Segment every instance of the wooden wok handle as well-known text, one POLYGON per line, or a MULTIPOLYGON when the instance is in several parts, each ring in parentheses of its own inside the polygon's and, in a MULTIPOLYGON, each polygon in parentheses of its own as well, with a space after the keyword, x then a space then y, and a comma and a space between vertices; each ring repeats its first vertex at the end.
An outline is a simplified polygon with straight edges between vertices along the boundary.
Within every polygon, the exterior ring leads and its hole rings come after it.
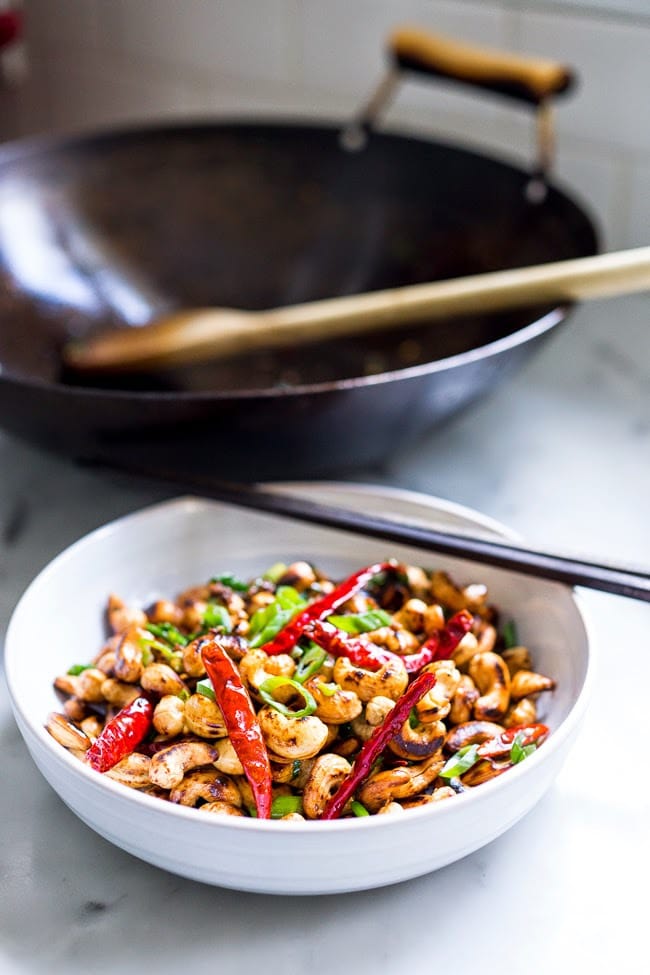
POLYGON ((568 91, 574 81, 574 76, 569 68, 559 63, 541 58, 525 57, 485 47, 461 43, 441 35, 410 27, 403 27, 395 30, 389 38, 389 53, 400 69, 455 80, 537 105, 551 97, 568 91))
POLYGON ((64 352, 65 364, 79 371, 114 372, 179 365, 266 348, 301 344, 438 319, 467 314, 481 314, 534 305, 565 303, 588 298, 606 297, 650 289, 650 246, 621 252, 476 275, 468 277, 341 297, 258 312, 214 308, 182 310, 146 327, 112 331, 69 346, 64 352))

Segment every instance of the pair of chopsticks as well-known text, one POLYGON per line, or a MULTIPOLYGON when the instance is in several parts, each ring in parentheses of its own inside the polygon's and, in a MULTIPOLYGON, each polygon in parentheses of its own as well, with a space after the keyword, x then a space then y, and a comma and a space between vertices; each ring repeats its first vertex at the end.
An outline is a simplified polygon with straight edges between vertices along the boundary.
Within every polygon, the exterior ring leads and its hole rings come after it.
POLYGON ((398 522, 382 517, 312 501, 303 497, 279 493, 271 488, 218 481, 203 475, 179 476, 170 471, 113 464, 112 470, 172 487, 183 492, 205 497, 236 506, 394 543, 411 545, 429 552, 453 556, 573 586, 580 586, 650 603, 650 573, 590 562, 463 534, 450 533, 408 522, 398 522))

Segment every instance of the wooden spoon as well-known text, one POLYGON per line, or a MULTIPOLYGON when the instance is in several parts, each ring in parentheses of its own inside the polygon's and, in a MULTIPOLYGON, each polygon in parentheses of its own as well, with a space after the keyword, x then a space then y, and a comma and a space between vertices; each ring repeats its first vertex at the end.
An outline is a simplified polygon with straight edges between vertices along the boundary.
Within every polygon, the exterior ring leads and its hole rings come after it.
POLYGON ((522 307, 613 296, 650 289, 650 245, 626 251, 373 292, 340 297, 255 312, 226 308, 189 309, 175 312, 147 326, 107 331, 67 345, 63 355, 66 366, 81 372, 121 372, 183 365, 252 351, 342 337, 460 315, 495 312, 522 307))

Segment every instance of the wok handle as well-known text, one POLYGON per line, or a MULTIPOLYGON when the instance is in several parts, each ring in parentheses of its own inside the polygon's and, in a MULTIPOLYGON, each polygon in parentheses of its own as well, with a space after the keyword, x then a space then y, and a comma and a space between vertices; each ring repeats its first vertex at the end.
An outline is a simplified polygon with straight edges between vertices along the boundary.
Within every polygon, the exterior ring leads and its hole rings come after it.
POLYGON ((388 47, 390 56, 398 69, 461 82, 538 106, 550 98, 566 92, 572 87, 575 77, 571 70, 561 63, 541 58, 517 55, 486 47, 468 44, 417 28, 407 26, 396 29, 389 38, 388 47))

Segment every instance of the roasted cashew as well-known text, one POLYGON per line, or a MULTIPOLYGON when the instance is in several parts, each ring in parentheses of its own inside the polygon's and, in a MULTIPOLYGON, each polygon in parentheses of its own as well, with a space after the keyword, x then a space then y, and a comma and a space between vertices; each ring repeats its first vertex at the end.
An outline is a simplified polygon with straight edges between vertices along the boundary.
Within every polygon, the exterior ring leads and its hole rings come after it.
POLYGON ((108 677, 103 682, 101 686, 101 692, 104 699, 110 704, 120 709, 133 702, 141 693, 140 688, 136 685, 108 677))
POLYGON ((377 815, 395 814, 395 813, 399 814, 404 812, 404 807, 399 803, 394 801, 390 801, 384 805, 384 806, 377 810, 377 815))
POLYGON ((206 672, 201 655, 201 649, 211 638, 202 636, 194 640, 184 647, 182 651, 182 655, 183 669, 186 674, 191 677, 201 678, 205 676, 206 672))
POLYGON ((75 697, 71 697, 66 699, 63 705, 63 710, 67 718, 71 721, 76 722, 80 722, 88 716, 88 706, 86 703, 75 697))
POLYGON ((492 624, 481 621, 475 633, 478 643, 478 651, 480 653, 493 651, 497 640, 497 633, 496 629, 492 624))
POLYGON ((315 761, 303 792, 303 807, 306 817, 310 819, 316 819, 321 816, 329 799, 347 777, 352 768, 345 758, 335 754, 328 753, 319 756, 315 761))
POLYGON ((410 798, 422 791, 437 777, 444 764, 444 760, 439 754, 419 764, 408 767, 400 767, 377 772, 363 783, 358 792, 359 801, 371 812, 376 812, 392 800, 410 798))
POLYGON ((143 688, 160 695, 178 694, 187 690, 186 684, 174 670, 167 664, 160 662, 155 662, 145 667, 140 678, 140 683, 143 688))
POLYGON ((424 631, 427 609, 427 605, 422 599, 412 598, 405 602, 401 609, 393 614, 393 623, 413 633, 421 633, 424 631))
POLYGON ((415 597, 428 602, 431 595, 431 580, 425 570, 418 566, 406 565, 402 565, 400 568, 404 575, 406 576, 409 590, 415 597))
POLYGON ((530 653, 527 647, 519 645, 503 650, 501 656, 506 661, 510 674, 511 678, 520 670, 532 670, 532 661, 530 653))
POLYGON ((479 651, 479 647, 477 637, 471 632, 466 633, 452 653, 451 659, 459 670, 466 670, 471 660, 479 651))
POLYGON ((235 805, 222 801, 211 801, 213 802, 208 802, 199 807, 200 812, 210 813, 220 815, 243 817, 244 813, 235 805))
POLYGON ((179 785, 189 770, 212 764, 218 756, 215 748, 206 742, 189 740, 175 743, 154 754, 151 760, 149 775, 152 783, 166 789, 171 789, 179 785))
POLYGON ((509 761, 499 761, 489 758, 483 758, 461 776, 461 781, 464 786, 472 787, 477 786, 487 781, 500 775, 511 767, 509 761))
POLYGON ((427 606, 424 616, 424 633, 427 638, 433 635, 434 632, 445 627, 445 617, 443 609, 438 603, 433 603, 427 606))
POLYGON ((356 667, 345 657, 338 657, 335 663, 333 673, 334 680, 345 690, 355 691, 361 700, 366 702, 377 696, 382 696, 397 700, 405 689, 408 683, 408 674, 402 661, 397 657, 382 666, 379 670, 374 672, 362 668, 356 667))
POLYGON ((476 654, 471 660, 469 666, 469 672, 481 695, 474 705, 474 715, 477 720, 501 720, 507 711, 510 700, 510 675, 506 664, 500 655, 490 652, 476 654))
POLYGON ((466 746, 483 742, 502 733, 504 729, 503 725, 487 721, 472 720, 456 726, 448 731, 445 741, 445 750, 452 754, 466 746))
POLYGON ((452 724, 455 725, 467 722, 472 718, 473 710, 475 703, 479 697, 479 692, 470 676, 466 674, 462 674, 460 679, 459 684, 451 702, 451 708, 449 714, 449 719, 452 724))
MULTIPOLYGON (((256 649, 249 649, 239 662, 239 672, 243 683, 252 695, 258 697, 259 687, 269 678, 275 676, 282 676, 291 678, 295 671, 296 667, 295 661, 287 654, 280 654, 272 657, 266 654, 260 647, 256 649)), ((295 696, 295 691, 291 685, 278 687, 274 693, 274 698, 285 705, 295 696)))
POLYGON ((451 701, 458 687, 461 677, 452 660, 439 660, 425 667, 424 671, 431 672, 436 675, 436 684, 420 700, 415 706, 416 713, 420 722, 424 724, 440 721, 447 717, 451 708, 451 701))
POLYGON ((280 817, 279 821, 304 821, 305 817, 297 812, 292 812, 280 817))
POLYGON ((523 698, 510 707, 505 716, 503 722, 506 728, 535 723, 537 720, 537 709, 535 701, 531 698, 523 698))
POLYGON ((481 615, 486 612, 487 588, 481 584, 472 584, 461 590, 445 572, 437 571, 432 574, 431 584, 432 592, 435 599, 455 612, 466 609, 473 613, 481 615))
POLYGON ((276 585, 289 585, 296 589, 298 592, 302 592, 311 587, 316 581, 316 575, 312 566, 305 561, 296 561, 288 566, 278 581, 276 585))
POLYGON ((76 695, 81 701, 91 703, 102 703, 104 699, 102 688, 103 683, 106 678, 104 672, 96 668, 90 668, 83 671, 78 675, 76 688, 76 695))
POLYGON ((117 647, 120 637, 116 634, 109 642, 113 646, 105 646, 102 650, 96 657, 94 661, 94 666, 103 672, 107 676, 113 675, 117 647))
POLYGON ((392 626, 384 626, 367 634, 369 641, 375 645, 379 646, 396 654, 403 655, 415 652, 419 647, 421 642, 415 634, 404 628, 396 628, 392 626))
POLYGON ((82 731, 93 741, 100 735, 104 725, 96 715, 90 715, 82 720, 80 726, 82 731))
POLYGON ((153 717, 153 725, 158 733, 167 737, 174 737, 183 733, 185 726, 184 712, 185 702, 177 696, 172 694, 163 696, 156 705, 153 717))
POLYGON ((216 703, 205 695, 196 693, 192 695, 185 703, 184 710, 184 718, 187 729, 203 738, 221 738, 227 736, 227 731, 222 712, 216 703))
POLYGON ((107 612, 108 621, 113 633, 118 634, 131 627, 144 627, 147 622, 147 615, 141 610, 127 606, 121 598, 114 594, 111 594, 108 599, 107 612))
POLYGON ((53 711, 47 718, 46 729, 57 742, 67 749, 85 751, 90 747, 91 741, 89 737, 72 723, 63 715, 53 711))
POLYGON ((315 757, 328 739, 329 727, 314 715, 300 718, 287 717, 268 705, 259 710, 257 717, 269 751, 281 757, 292 759, 303 759, 315 757))
POLYGON ((556 685, 554 680, 541 674, 528 670, 519 670, 512 679, 510 689, 511 701, 516 702, 523 698, 543 692, 553 690, 556 685))
POLYGON ((240 807, 242 803, 242 798, 239 790, 233 781, 227 776, 213 768, 190 772, 171 791, 169 797, 172 802, 186 806, 195 806, 199 800, 223 802, 235 806, 240 807))
POLYGON ((150 785, 149 771, 151 759, 147 756, 134 752, 124 758, 104 774, 110 778, 126 786, 136 789, 147 789, 150 785))
POLYGON ((215 767, 220 771, 229 775, 240 776, 244 775, 244 770, 241 763, 229 738, 223 738, 215 742, 214 746, 217 753, 217 757, 214 762, 215 767))
POLYGON ((312 694, 317 705, 316 716, 326 723, 338 725, 352 721, 361 713, 363 705, 356 692, 344 690, 340 688, 336 689, 333 694, 327 695, 320 689, 325 682, 319 674, 310 678, 303 686, 312 694))
POLYGON ((396 703, 390 698, 382 696, 378 696, 367 702, 365 710, 365 718, 368 724, 373 728, 381 724, 393 708, 396 703))
POLYGON ((142 637, 149 638, 149 633, 135 626, 131 626, 123 632, 121 639, 116 650, 114 672, 116 677, 128 683, 135 683, 139 681, 143 668, 143 650, 142 637))
POLYGON ((412 760, 422 760, 430 758, 441 750, 445 739, 446 729, 442 721, 431 722, 426 724, 419 723, 413 728, 409 717, 403 724, 400 730, 389 743, 389 749, 401 758, 412 760))
POLYGON ((157 624, 166 622, 178 627, 183 623, 183 610, 170 600, 162 599, 155 602, 153 606, 149 609, 148 616, 149 621, 157 624))

